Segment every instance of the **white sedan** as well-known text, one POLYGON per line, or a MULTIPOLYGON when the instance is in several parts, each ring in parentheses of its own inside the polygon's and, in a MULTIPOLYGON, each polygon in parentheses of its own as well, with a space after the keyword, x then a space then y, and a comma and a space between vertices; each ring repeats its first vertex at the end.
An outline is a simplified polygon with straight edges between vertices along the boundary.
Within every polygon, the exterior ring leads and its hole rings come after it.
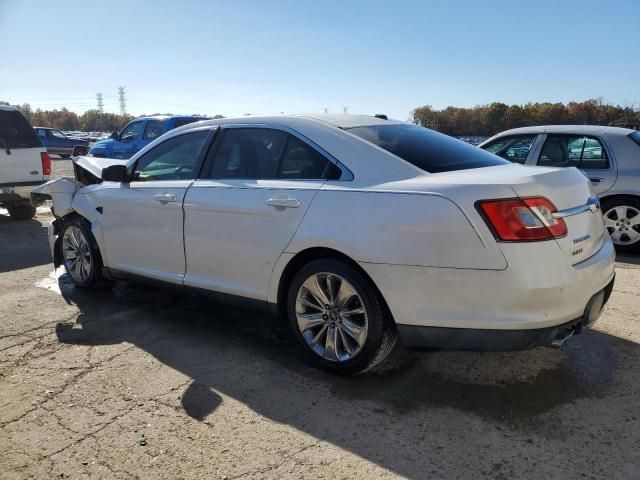
POLYGON ((597 319, 610 294, 614 277, 614 250, 587 178, 575 169, 527 168, 438 133, 407 123, 366 116, 320 115, 313 117, 248 117, 198 122, 167 133, 127 160, 81 157, 75 161, 76 179, 55 180, 36 190, 34 197, 52 197, 55 219, 48 232, 56 267, 63 263, 71 279, 79 287, 90 287, 104 278, 153 279, 229 299, 242 299, 286 315, 305 352, 319 365, 346 374, 360 373, 383 361, 398 342, 415 349, 514 350, 561 343, 597 319))

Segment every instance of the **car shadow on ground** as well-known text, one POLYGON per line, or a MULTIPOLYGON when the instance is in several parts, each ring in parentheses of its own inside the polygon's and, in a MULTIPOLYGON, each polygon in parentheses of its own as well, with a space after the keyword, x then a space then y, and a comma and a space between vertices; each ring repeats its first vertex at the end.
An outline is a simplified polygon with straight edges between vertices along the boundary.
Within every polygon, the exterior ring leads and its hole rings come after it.
MULTIPOLYGON (((399 351, 385 371, 348 378, 339 377, 308 366, 284 324, 267 316, 221 305, 175 292, 123 283, 100 290, 84 290, 73 287, 64 274, 59 280, 60 289, 66 301, 77 305, 81 313, 73 322, 57 324, 56 331, 59 341, 68 344, 97 346, 127 342, 140 348, 164 364, 183 373, 193 380, 180 398, 184 412, 194 419, 205 422, 222 401, 221 394, 234 398, 268 419, 290 425, 317 438, 341 447, 399 474, 412 478, 423 478, 424 458, 408 459, 394 453, 399 446, 412 444, 424 448, 425 431, 434 428, 415 420, 424 416, 413 414, 441 408, 453 409, 480 417, 494 424, 526 431, 544 430, 547 434, 565 435, 562 419, 549 418, 549 412, 555 407, 570 404, 580 398, 601 396, 610 385, 621 349, 635 358, 637 344, 594 331, 579 336, 563 351, 544 348, 515 353, 484 353, 458 352, 419 354, 399 351)), ((445 448, 460 448, 444 439, 445 448)))
POLYGON ((0 211, 0 273, 43 265, 52 261, 49 249, 47 227, 36 219, 15 221, 7 215, 0 211))

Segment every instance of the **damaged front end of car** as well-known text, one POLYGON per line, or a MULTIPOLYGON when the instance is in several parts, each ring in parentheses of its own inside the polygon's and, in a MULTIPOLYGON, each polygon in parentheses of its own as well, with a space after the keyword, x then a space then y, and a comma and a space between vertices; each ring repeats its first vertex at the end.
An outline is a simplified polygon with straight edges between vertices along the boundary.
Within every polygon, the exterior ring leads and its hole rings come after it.
POLYGON ((105 180, 109 180, 115 169, 122 174, 126 169, 127 160, 90 157, 77 157, 73 159, 74 178, 64 177, 49 181, 35 188, 31 194, 31 201, 34 206, 42 205, 48 200, 52 201, 52 212, 55 218, 51 223, 48 230, 49 242, 55 267, 61 266, 62 262, 60 250, 57 245, 60 228, 66 217, 73 215, 80 215, 90 222, 94 231, 100 227, 99 213, 93 205, 87 195, 79 195, 92 186, 101 184, 105 180))

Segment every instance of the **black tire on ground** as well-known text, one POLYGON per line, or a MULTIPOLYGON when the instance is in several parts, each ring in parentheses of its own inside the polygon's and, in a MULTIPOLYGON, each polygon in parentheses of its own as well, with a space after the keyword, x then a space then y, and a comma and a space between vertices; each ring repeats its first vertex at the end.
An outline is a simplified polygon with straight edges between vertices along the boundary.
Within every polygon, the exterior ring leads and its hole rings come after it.
MULTIPOLYGON (((617 207, 626 207, 628 214, 630 215, 635 212, 639 212, 632 217, 627 217, 626 221, 632 220, 640 215, 640 198, 633 196, 619 196, 602 202, 602 212, 606 220, 609 212, 617 207)), ((608 228, 613 240, 616 233, 616 228, 623 228, 618 233, 622 233, 621 241, 614 240, 614 244, 617 251, 623 253, 640 253, 640 239, 632 243, 628 243, 629 237, 625 232, 624 228, 632 229, 640 235, 640 225, 633 226, 628 224, 622 224, 622 222, 615 222, 621 225, 612 225, 608 228)), ((617 220, 617 215, 611 211, 610 219, 617 220)))
POLYGON ((7 205, 7 209, 10 216, 13 220, 28 220, 33 218, 36 214, 36 210, 29 201, 11 203, 7 205))
POLYGON ((298 340, 306 354, 315 365, 335 373, 346 375, 354 375, 365 372, 381 364, 386 359, 396 346, 398 337, 395 325, 376 289, 369 279, 360 271, 347 263, 333 258, 326 258, 311 261, 302 267, 292 279, 287 296, 287 316, 294 335, 298 340), (328 273, 338 275, 350 283, 360 297, 367 314, 368 328, 365 341, 360 351, 351 358, 343 361, 329 361, 318 354, 308 345, 299 328, 296 316, 296 304, 298 292, 303 283, 316 273, 328 273))
POLYGON ((60 157, 65 158, 69 158, 72 156, 68 154, 60 154, 60 157))
POLYGON ((96 241, 91 231, 89 222, 85 219, 76 215, 74 215, 65 219, 60 230, 58 245, 60 257, 67 273, 74 284, 79 287, 92 287, 97 285, 103 280, 102 271, 103 265, 101 255, 96 241), (86 253, 90 260, 90 265, 89 272, 86 279, 80 279, 70 271, 70 261, 65 260, 65 249, 68 248, 65 244, 65 232, 70 228, 75 228, 79 229, 84 238, 89 243, 89 248, 86 253))

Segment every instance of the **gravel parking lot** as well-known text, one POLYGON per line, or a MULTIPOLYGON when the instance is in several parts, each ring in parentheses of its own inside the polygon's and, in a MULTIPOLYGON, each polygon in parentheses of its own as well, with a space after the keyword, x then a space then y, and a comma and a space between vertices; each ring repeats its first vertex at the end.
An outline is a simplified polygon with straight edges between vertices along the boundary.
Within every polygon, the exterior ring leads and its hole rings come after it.
MULTIPOLYGON (((308 478, 448 478, 637 479, 640 456, 640 258, 620 258, 613 298, 593 330, 577 336, 561 349, 540 348, 518 353, 398 353, 387 370, 352 378, 339 378, 307 366, 284 326, 267 317, 167 291, 122 283, 102 290, 80 291, 51 270, 45 227, 52 217, 44 208, 33 221, 15 222, 0 213, 0 476, 4 479, 46 478, 165 479, 308 478)), ((54 160, 54 175, 71 174, 70 161, 54 160)))

